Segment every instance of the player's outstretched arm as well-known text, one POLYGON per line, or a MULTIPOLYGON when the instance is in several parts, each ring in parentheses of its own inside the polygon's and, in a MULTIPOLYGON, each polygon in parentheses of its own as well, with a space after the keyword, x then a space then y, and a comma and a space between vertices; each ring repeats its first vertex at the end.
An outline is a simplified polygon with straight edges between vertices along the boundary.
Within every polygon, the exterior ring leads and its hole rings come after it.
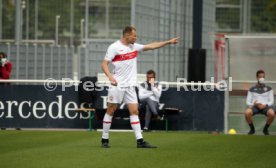
POLYGON ((171 39, 166 41, 156 42, 151 43, 144 46, 143 51, 152 50, 160 48, 170 44, 177 44, 179 40, 179 37, 175 37, 177 38, 173 38, 171 39))

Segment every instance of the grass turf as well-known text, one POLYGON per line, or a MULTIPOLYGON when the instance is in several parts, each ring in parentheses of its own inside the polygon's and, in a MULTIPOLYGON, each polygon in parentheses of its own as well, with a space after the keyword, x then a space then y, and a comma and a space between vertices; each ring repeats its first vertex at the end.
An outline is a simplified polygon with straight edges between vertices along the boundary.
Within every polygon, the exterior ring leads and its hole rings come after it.
POLYGON ((99 168, 103 167, 122 168, 126 167, 157 168, 166 168, 170 167, 175 168, 182 168, 187 167, 194 168, 198 167, 207 168, 221 167, 226 168, 248 167, 253 168, 275 167, 276 163, 275 159, 276 153, 276 136, 219 135, 215 135, 204 133, 176 132, 156 132, 144 133, 144 138, 151 143, 159 147, 156 149, 137 149, 135 139, 133 133, 122 133, 112 132, 110 142, 111 148, 107 149, 100 148, 100 144, 101 132, 69 131, 0 131, 0 168, 82 168, 99 168))

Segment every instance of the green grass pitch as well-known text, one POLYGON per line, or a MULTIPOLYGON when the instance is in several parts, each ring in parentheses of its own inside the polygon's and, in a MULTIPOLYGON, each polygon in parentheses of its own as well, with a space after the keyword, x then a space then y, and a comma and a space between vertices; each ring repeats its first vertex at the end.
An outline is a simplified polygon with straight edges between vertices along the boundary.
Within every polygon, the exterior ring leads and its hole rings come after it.
POLYGON ((212 168, 216 167, 221 168, 256 168, 266 168, 275 167, 276 163, 276 136, 264 136, 256 135, 252 136, 244 135, 214 135, 206 133, 190 132, 152 132, 143 134, 145 139, 159 148, 155 149, 137 149, 134 133, 130 132, 124 133, 110 132, 110 142, 111 148, 105 149, 100 147, 101 132, 71 131, 13 131, 7 130, 5 131, 0 131, 0 168, 110 168, 186 168, 184 167, 195 168, 199 167, 206 168, 212 168))

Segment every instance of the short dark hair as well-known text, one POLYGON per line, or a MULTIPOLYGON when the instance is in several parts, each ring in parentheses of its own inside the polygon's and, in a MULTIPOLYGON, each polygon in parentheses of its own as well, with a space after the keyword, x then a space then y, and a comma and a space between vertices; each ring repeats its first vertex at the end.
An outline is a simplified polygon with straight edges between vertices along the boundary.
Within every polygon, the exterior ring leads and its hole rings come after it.
POLYGON ((126 36, 124 35, 129 34, 134 30, 136 31, 136 29, 134 27, 130 26, 126 26, 123 30, 123 36, 126 36))
POLYGON ((5 58, 7 58, 7 56, 4 52, 0 52, 0 56, 1 55, 5 58))
POLYGON ((155 74, 156 74, 154 70, 148 70, 147 73, 147 75, 152 74, 154 75, 155 78, 155 74))
POLYGON ((259 70, 256 72, 256 76, 257 78, 259 74, 265 74, 264 70, 259 70))

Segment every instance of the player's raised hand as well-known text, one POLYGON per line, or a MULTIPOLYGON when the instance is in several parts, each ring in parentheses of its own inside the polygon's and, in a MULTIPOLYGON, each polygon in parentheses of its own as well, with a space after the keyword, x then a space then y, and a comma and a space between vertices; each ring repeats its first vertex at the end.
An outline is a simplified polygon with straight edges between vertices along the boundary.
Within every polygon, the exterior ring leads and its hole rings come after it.
POLYGON ((177 44, 178 43, 180 38, 178 37, 176 37, 169 40, 170 45, 171 44, 177 44))

